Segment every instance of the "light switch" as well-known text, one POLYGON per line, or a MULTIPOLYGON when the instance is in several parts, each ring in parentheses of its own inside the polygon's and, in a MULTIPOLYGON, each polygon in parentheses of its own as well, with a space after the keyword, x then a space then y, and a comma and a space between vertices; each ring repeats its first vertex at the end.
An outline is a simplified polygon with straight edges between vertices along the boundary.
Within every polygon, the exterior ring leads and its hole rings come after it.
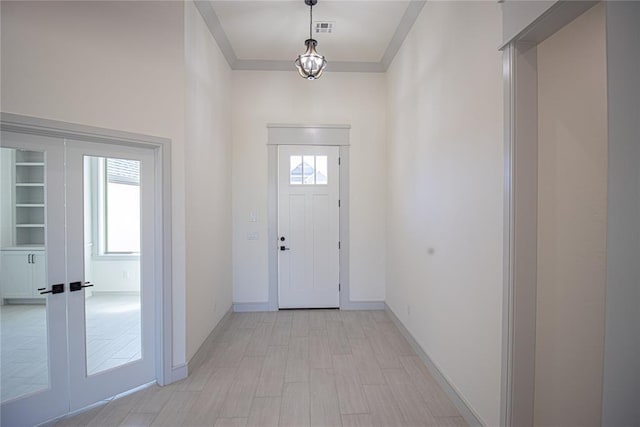
POLYGON ((256 211, 250 211, 249 216, 249 222, 257 222, 257 215, 256 211))
POLYGON ((259 238, 259 236, 258 232, 250 232, 248 233, 247 234, 247 240, 258 240, 259 238))

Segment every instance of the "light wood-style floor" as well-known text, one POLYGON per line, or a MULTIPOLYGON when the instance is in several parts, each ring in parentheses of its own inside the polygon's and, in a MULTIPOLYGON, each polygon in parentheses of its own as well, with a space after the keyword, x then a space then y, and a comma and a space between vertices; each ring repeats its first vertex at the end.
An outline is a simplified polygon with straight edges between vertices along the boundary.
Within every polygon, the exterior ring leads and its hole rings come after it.
POLYGON ((61 420, 56 426, 104 425, 139 426, 157 425, 182 426, 466 426, 465 421, 431 376, 405 339, 383 311, 296 310, 264 313, 233 313, 215 340, 205 342, 189 378, 165 387, 153 386, 130 395, 104 403, 76 416, 61 420))

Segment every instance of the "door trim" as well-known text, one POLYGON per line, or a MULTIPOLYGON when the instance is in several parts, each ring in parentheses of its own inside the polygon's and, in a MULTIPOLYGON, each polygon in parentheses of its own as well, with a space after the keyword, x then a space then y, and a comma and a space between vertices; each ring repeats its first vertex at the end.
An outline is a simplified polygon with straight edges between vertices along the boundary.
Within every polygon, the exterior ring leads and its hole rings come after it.
POLYGON ((558 1, 528 26, 500 48, 503 54, 504 112, 504 220, 503 261, 502 359, 501 372, 500 426, 533 426, 534 407, 537 270, 537 146, 538 142, 537 127, 537 45, 558 31, 598 2, 590 1, 558 1))
POLYGON ((278 145, 326 145, 339 146, 340 168, 340 181, 339 196, 341 203, 339 215, 340 239, 341 244, 339 277, 340 281, 340 309, 384 309, 384 303, 378 302, 362 302, 350 300, 349 271, 349 214, 350 210, 349 185, 349 168, 350 124, 324 125, 274 124, 267 124, 268 138, 267 144, 268 154, 268 253, 269 297, 267 302, 254 304, 242 304, 234 303, 234 311, 244 311, 265 310, 278 311, 277 230, 277 179, 278 145))
POLYGON ((110 144, 147 148, 153 149, 156 160, 155 180, 157 184, 155 197, 162 209, 156 212, 156 225, 155 235, 156 241, 162 243, 162 250, 156 251, 155 267, 157 279, 161 281, 157 294, 155 315, 156 327, 156 380, 160 386, 173 382, 173 359, 172 348, 173 344, 172 329, 173 322, 171 285, 172 269, 171 263, 172 257, 171 187, 171 139, 115 130, 3 112, 0 116, 0 130, 26 134, 30 134, 110 144))

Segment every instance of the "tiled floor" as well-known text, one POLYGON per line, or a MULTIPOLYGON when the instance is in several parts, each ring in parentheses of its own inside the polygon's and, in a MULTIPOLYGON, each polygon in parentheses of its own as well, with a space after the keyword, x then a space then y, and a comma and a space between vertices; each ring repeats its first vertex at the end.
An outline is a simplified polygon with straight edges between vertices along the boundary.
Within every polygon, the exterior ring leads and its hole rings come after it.
POLYGON ((205 343, 189 378, 165 387, 153 386, 128 396, 106 402, 76 416, 61 420, 56 426, 102 425, 141 426, 156 425, 187 426, 465 426, 465 421, 433 379, 401 334, 383 311, 296 310, 265 313, 234 313, 216 339, 205 343))
MULTIPOLYGON (((44 389, 48 384, 46 325, 46 313, 44 305, 5 305, 0 307, 0 385, 2 401, 44 389)), ((112 295, 98 294, 86 300, 87 332, 87 367, 90 374, 140 358, 140 300, 138 295, 112 295)))

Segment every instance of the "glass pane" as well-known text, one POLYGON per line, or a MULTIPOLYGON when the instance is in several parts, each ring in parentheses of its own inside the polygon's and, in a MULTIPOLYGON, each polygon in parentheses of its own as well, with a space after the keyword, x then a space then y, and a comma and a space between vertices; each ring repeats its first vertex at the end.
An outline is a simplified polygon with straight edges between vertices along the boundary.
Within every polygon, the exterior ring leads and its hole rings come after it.
POLYGON ((140 249, 140 210, 139 161, 112 159, 106 159, 105 205, 106 209, 105 226, 106 231, 105 252, 110 253, 138 253, 140 249))
POLYGON ((302 183, 302 177, 303 169, 302 160, 302 156, 290 156, 290 184, 298 185, 302 183))
POLYGON ((29 151, 0 148, 0 297, 5 305, 0 306, 0 386, 2 402, 49 388, 47 314, 46 300, 37 289, 47 287, 46 273, 45 230, 45 157, 43 152, 29 151))
POLYGON ((114 179, 113 170, 108 169, 112 162, 122 164, 121 159, 109 159, 86 156, 85 160, 84 177, 84 200, 85 280, 91 282, 95 287, 85 288, 86 342, 87 374, 91 375, 141 358, 141 337, 140 226, 140 205, 139 162, 135 162, 131 176, 114 179))
POLYGON ((315 184, 315 156, 303 156, 303 183, 309 185, 315 184))
POLYGON ((316 170, 315 171, 316 180, 316 184, 327 184, 328 182, 327 156, 323 155, 318 155, 315 159, 316 170))

